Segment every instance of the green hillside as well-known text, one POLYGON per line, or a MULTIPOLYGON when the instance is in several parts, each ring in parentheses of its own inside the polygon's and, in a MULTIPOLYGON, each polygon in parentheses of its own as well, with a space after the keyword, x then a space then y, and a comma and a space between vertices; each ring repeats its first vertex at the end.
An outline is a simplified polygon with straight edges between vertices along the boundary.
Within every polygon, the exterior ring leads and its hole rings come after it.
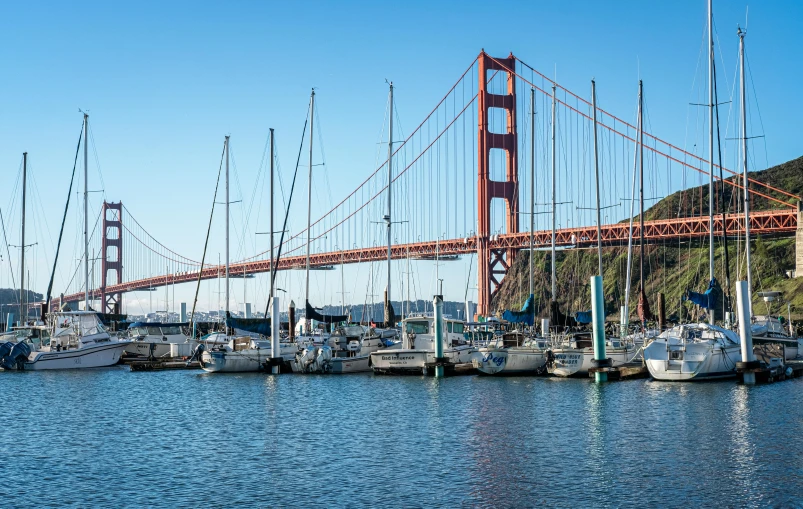
MULTIPOLYGON (((681 309, 681 296, 689 289, 700 292, 705 291, 708 281, 708 246, 706 241, 683 239, 669 239, 645 248, 645 272, 646 290, 652 309, 656 309, 657 292, 665 294, 667 316, 676 318, 681 309)), ((755 293, 764 290, 780 290, 792 304, 793 318, 803 319, 803 277, 788 279, 785 272, 795 268, 795 238, 753 238, 751 257, 754 285, 754 309, 756 313, 766 312, 766 306, 755 293)), ((558 250, 556 264, 558 301, 563 311, 590 310, 590 291, 589 278, 597 273, 597 253, 596 248, 558 250)), ((603 248, 604 286, 606 311, 610 319, 618 319, 619 307, 624 304, 627 263, 626 247, 603 248)), ((529 293, 528 273, 529 251, 520 251, 492 304, 492 310, 519 309, 529 293)), ((699 214, 700 195, 706 205, 708 185, 668 196, 644 213, 646 219, 663 219, 693 212, 699 214)), ((749 174, 754 178, 797 195, 803 194, 803 157, 778 166, 749 174)), ((551 290, 550 252, 537 250, 534 257, 535 298, 539 316, 547 316, 551 290)), ((747 277, 743 242, 730 239, 729 246, 731 282, 747 277)), ((635 246, 631 278, 631 316, 635 316, 638 283, 639 279, 638 246, 635 246)), ((715 275, 723 286, 725 281, 724 250, 720 237, 716 244, 715 275)), ((771 208, 772 201, 757 197, 754 201, 755 210, 771 208)), ((737 196, 727 185, 726 202, 733 201, 735 208, 737 196)), ((686 303, 686 314, 693 308, 686 303)))

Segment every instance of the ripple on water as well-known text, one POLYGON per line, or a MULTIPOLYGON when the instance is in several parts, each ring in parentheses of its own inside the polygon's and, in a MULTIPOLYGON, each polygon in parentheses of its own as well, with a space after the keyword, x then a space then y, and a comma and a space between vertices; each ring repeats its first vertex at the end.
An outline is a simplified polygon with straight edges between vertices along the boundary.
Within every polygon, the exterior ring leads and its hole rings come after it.
POLYGON ((415 377, 211 375, 194 371, 130 373, 124 367, 83 371, 0 374, 0 389, 7 399, 0 417, 0 473, 21 488, 5 502, 17 506, 313 506, 451 506, 508 507, 538 505, 566 507, 591 506, 803 506, 803 379, 762 387, 743 387, 730 382, 683 384, 637 381, 597 385, 585 380, 462 377, 440 380, 415 377))

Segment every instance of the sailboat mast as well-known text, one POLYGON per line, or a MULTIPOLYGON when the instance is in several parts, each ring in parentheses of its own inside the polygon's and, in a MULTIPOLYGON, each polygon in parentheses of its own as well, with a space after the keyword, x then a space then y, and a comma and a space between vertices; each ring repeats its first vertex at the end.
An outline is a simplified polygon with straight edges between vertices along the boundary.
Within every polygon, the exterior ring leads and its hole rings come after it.
MULTIPOLYGON (((533 273, 534 255, 534 228, 535 206, 535 147, 535 89, 531 87, 531 135, 530 158, 531 162, 530 167, 530 192, 531 196, 530 205, 530 230, 529 243, 530 247, 529 252, 529 295, 534 295, 534 277, 533 273)), ((467 316, 466 321, 470 321, 467 316)))
POLYGON ((270 297, 271 299, 275 297, 275 292, 274 273, 275 269, 274 264, 274 129, 270 127, 270 206, 270 282, 270 297))
POLYGON ((599 174, 598 151, 597 122, 596 89, 594 80, 592 78, 592 102, 593 120, 594 142, 594 160, 595 170, 596 192, 596 217, 597 215, 598 256, 599 276, 603 277, 602 252, 600 199, 599 174))
POLYGON ((644 176, 643 153, 643 85, 641 80, 639 80, 639 120, 638 124, 639 148, 639 196, 640 210, 639 219, 640 241, 640 292, 644 292, 644 195, 644 176))
POLYGON ((390 306, 391 298, 391 225, 391 202, 392 194, 391 190, 392 186, 392 164, 393 130, 393 85, 391 81, 389 85, 389 126, 388 149, 388 193, 386 221, 387 225, 387 304, 385 305, 390 306))
POLYGON ((749 206, 749 190, 747 148, 746 115, 745 63, 744 60, 744 38, 747 32, 739 28, 738 33, 740 41, 739 47, 740 61, 740 99, 742 115, 741 135, 742 141, 744 203, 745 225, 745 236, 748 291, 749 310, 752 317, 752 277, 751 262, 750 231, 749 206))
POLYGON ((556 303, 556 209, 556 118, 556 85, 552 86, 552 130, 551 134, 552 148, 552 158, 551 162, 552 170, 552 194, 551 199, 552 221, 551 244, 551 300, 556 303))
MULTIPOLYGON (((709 114, 709 187, 708 192, 709 226, 709 281, 714 280, 714 162, 714 104, 713 55, 712 8, 712 0, 708 0, 708 68, 709 114)), ((712 309, 709 313, 710 324, 714 324, 714 314, 712 309)))
POLYGON ((84 112, 84 251, 85 293, 85 310, 89 311, 89 249, 88 226, 88 114, 84 112))
MULTIPOLYGON (((308 211, 307 234, 306 259, 305 276, 306 280, 305 295, 305 306, 309 305, 309 274, 310 268, 311 218, 311 195, 312 183, 313 145, 314 133, 313 129, 314 123, 314 101, 315 93, 313 88, 311 93, 310 106, 310 127, 309 150, 308 191, 308 211)), ((310 319, 307 315, 305 307, 305 324, 309 329, 310 325, 310 319)))
MULTIPOLYGON (((624 317, 625 323, 629 322, 630 311, 629 302, 631 290, 633 242, 633 223, 635 199, 635 193, 638 159, 639 140, 637 136, 635 141, 630 204, 627 256, 626 281, 624 313, 624 317)), ((637 130, 641 131, 641 101, 639 100, 638 105, 637 126, 637 130)), ((641 82, 638 89, 641 90, 641 82)))
POLYGON ((24 325, 27 320, 27 307, 25 301, 25 240, 26 200, 27 168, 27 152, 23 152, 23 159, 22 192, 22 208, 21 231, 21 246, 20 269, 20 277, 21 281, 20 286, 20 324, 24 325))
POLYGON ((229 308, 230 291, 229 282, 230 256, 229 235, 230 237, 230 187, 229 183, 230 149, 230 136, 225 136, 226 154, 226 175, 225 198, 226 203, 225 214, 226 225, 225 229, 226 235, 225 260, 225 306, 226 318, 228 318, 230 309, 229 308))

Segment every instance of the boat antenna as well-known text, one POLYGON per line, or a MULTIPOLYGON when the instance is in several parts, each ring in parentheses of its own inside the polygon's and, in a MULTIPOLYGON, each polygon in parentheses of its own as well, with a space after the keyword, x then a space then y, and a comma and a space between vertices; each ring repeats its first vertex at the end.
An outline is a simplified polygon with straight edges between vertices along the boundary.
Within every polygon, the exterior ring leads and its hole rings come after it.
MULTIPOLYGON (((194 300, 190 317, 190 323, 194 324, 194 316, 198 299, 199 290, 203 272, 211 229, 215 206, 223 165, 223 158, 225 157, 226 149, 226 144, 224 141, 224 145, 219 166, 218 176, 216 181, 216 185, 212 203, 212 208, 210 215, 205 243, 198 275, 194 300)), ((195 335, 193 331, 193 337, 195 335)))
POLYGON ((305 279, 306 280, 305 299, 305 331, 309 336, 309 330, 311 321, 307 311, 310 307, 309 298, 309 282, 310 260, 311 234, 311 198, 312 180, 313 152, 314 106, 315 90, 313 88, 311 92, 310 101, 310 123, 308 181, 308 210, 306 254, 305 279))
MULTIPOLYGON (((275 286, 275 282, 277 270, 281 257, 285 234, 287 231, 287 224, 289 217, 291 203, 297 178, 300 159, 303 152, 303 142, 307 125, 310 119, 310 110, 308 109, 307 117, 304 124, 302 131, 301 143, 299 147, 295 169, 291 186, 284 218, 283 225, 280 236, 280 240, 276 257, 273 264, 273 268, 271 278, 272 279, 271 284, 275 286)), ((264 318, 267 318, 269 309, 269 303, 265 308, 264 318)))
POLYGON ((42 311, 42 319, 45 319, 44 315, 49 309, 51 299, 56 267, 59 255, 66 220, 69 207, 77 164, 77 160, 81 145, 81 140, 83 133, 83 122, 82 124, 74 159, 74 166, 72 172, 67 198, 58 239, 56 249, 51 275, 46 294, 45 305, 42 311))

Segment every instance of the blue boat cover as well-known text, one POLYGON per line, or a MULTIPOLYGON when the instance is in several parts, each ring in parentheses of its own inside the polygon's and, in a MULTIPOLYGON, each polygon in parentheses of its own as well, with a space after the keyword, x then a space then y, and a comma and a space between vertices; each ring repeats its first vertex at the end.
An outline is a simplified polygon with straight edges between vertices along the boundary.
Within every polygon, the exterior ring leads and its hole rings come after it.
POLYGON ((709 283, 707 290, 703 293, 694 292, 689 290, 687 293, 686 299, 699 306, 706 309, 715 309, 717 305, 717 281, 714 277, 709 283))
POLYGON ((269 337, 271 334, 271 318, 237 318, 227 315, 226 320, 226 325, 232 328, 263 335, 269 337))
POLYGON ((592 322, 592 311, 578 311, 575 315, 576 321, 581 324, 588 324, 592 322))
POLYGON ((534 295, 530 294, 524 305, 520 311, 516 311, 506 310, 503 312, 502 319, 512 323, 523 323, 532 326, 534 321, 534 295))

